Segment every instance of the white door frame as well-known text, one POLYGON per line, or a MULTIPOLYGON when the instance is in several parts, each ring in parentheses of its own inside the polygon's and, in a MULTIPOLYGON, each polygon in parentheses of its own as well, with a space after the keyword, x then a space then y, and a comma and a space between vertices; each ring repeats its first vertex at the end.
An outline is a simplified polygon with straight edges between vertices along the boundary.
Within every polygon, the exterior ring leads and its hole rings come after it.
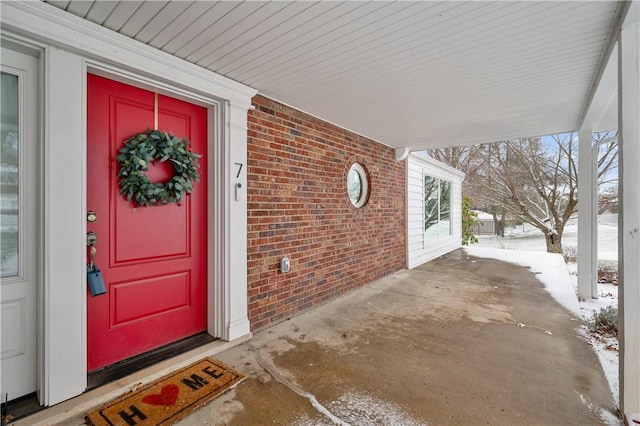
POLYGON ((42 372, 39 385, 44 405, 52 405, 83 393, 86 387, 86 291, 85 254, 86 217, 86 73, 90 71, 143 87, 147 87, 209 107, 209 148, 212 155, 208 204, 209 214, 209 333, 231 341, 250 333, 247 311, 246 244, 246 161, 247 115, 255 90, 149 47, 41 2, 9 2, 2 5, 2 36, 27 40, 43 49, 44 105, 43 142, 44 171, 43 326, 42 372))

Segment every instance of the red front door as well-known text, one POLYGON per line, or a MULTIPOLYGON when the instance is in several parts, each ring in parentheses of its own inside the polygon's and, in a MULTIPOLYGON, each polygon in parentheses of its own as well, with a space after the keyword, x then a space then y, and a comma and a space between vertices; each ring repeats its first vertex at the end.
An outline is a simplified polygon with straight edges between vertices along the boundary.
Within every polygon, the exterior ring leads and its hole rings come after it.
MULTIPOLYGON (((117 177, 118 164, 115 158, 124 141, 133 135, 154 128, 154 93, 93 75, 88 75, 87 88, 88 99, 87 106, 87 210, 97 213, 95 222, 87 223, 87 230, 97 233, 95 262, 102 273, 108 293, 93 297, 87 295, 88 372, 206 330, 206 301, 207 275, 206 258, 207 218, 206 214, 207 196, 207 109, 162 95, 157 97, 157 128, 189 140, 192 151, 203 155, 199 160, 200 183, 194 183, 193 192, 182 200, 181 205, 173 204, 148 207, 137 207, 120 195, 117 177)), ((174 170, 167 162, 151 165, 147 175, 152 183, 170 180, 174 170)))

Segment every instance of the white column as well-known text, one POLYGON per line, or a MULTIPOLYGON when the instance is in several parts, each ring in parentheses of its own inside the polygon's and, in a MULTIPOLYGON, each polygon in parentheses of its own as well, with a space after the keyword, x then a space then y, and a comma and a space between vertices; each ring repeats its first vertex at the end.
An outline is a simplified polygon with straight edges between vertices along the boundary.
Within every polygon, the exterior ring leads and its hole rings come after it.
POLYGON ((224 131, 223 140, 216 148, 215 155, 218 160, 217 165, 215 189, 217 193, 217 201, 222 208, 216 221, 214 233, 216 252, 215 260, 216 264, 215 271, 220 285, 216 286, 216 292, 210 295, 209 306, 214 306, 213 315, 209 319, 209 332, 226 340, 232 340, 250 334, 250 324, 248 318, 247 291, 247 110, 251 106, 227 101, 224 105, 224 131))
POLYGON ((228 321, 225 332, 225 340, 232 340, 250 333, 250 326, 248 318, 247 287, 247 151, 247 108, 242 106, 231 103, 229 108, 230 130, 229 169, 229 189, 231 193, 229 209, 229 260, 227 264, 229 268, 229 296, 228 300, 229 314, 228 321))
POLYGON ((43 321, 44 333, 43 364, 44 376, 40 385, 44 405, 52 405, 82 393, 86 387, 86 273, 84 269, 86 220, 85 216, 86 162, 84 117, 85 113, 84 66, 82 58, 55 48, 47 48, 45 57, 44 119, 44 246, 43 250, 44 268, 43 321))
MULTIPOLYGON (((640 413, 640 261, 640 153, 640 26, 636 18, 633 24, 622 27, 619 40, 619 128, 621 144, 620 149, 620 182, 619 193, 622 207, 619 218, 619 329, 620 353, 620 410, 627 416, 631 413, 640 413)), ((630 12, 638 14, 637 2, 630 12)))
POLYGON ((594 189, 594 170, 592 154, 592 130, 589 126, 579 131, 578 179, 578 295, 580 299, 597 298, 597 237, 595 231, 597 223, 595 205, 597 187, 594 189))

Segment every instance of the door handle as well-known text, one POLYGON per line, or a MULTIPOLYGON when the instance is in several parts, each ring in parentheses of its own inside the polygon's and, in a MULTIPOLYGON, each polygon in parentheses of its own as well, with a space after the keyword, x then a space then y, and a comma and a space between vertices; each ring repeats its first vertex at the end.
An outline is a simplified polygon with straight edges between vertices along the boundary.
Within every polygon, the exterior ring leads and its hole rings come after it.
POLYGON ((91 272, 94 268, 94 264, 95 256, 97 252, 96 246, 97 242, 97 235, 94 231, 91 231, 87 232, 87 238, 86 240, 87 246, 91 247, 90 248, 90 256, 89 269, 91 272))
POLYGON ((90 230, 87 234, 87 245, 89 248, 89 263, 87 266, 87 282, 92 297, 95 296, 106 293, 106 289, 101 272, 95 264, 95 258, 97 251, 96 247, 97 241, 97 234, 90 230))
POLYGON ((95 232, 91 231, 88 231, 86 237, 86 242, 87 246, 95 246, 97 243, 97 235, 95 232))

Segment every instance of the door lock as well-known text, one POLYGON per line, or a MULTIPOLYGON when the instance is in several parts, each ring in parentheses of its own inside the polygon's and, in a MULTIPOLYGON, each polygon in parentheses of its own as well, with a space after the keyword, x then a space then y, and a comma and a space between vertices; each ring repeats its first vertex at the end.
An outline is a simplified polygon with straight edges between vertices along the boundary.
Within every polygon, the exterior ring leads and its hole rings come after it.
POLYGON ((96 222, 97 218, 97 216, 96 212, 92 211, 88 211, 86 217, 87 222, 91 223, 96 222))
POLYGON ((96 245, 97 243, 97 235, 95 232, 91 231, 89 231, 88 233, 87 231, 86 240, 87 246, 91 246, 92 247, 96 245))

